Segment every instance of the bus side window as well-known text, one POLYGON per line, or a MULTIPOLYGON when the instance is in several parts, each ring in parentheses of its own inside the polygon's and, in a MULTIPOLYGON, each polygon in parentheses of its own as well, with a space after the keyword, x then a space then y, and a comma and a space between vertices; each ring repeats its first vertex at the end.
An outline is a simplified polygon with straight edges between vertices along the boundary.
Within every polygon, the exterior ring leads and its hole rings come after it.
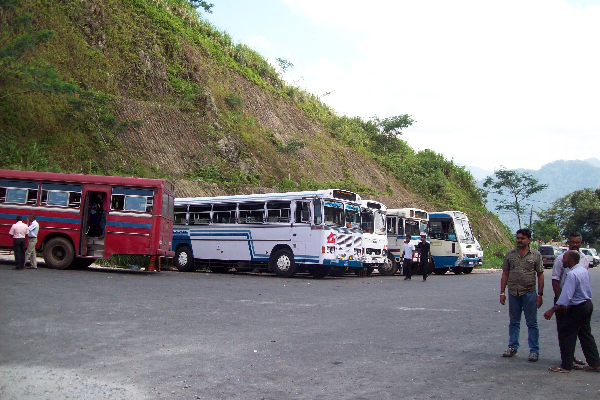
POLYGON ((22 204, 35 205, 37 204, 38 186, 38 182, 28 181, 18 181, 4 180, 0 179, 0 202, 5 202, 22 204))
POLYGON ((289 201, 285 202, 280 202, 267 202, 267 222, 290 222, 291 210, 291 204, 289 201))
MULTIPOLYGON (((210 224, 211 220, 211 215, 210 217, 211 209, 211 205, 210 204, 206 205, 189 205, 189 224, 192 225, 202 225, 202 224, 206 225, 210 224)), ((177 210, 181 207, 186 207, 184 206, 178 206, 175 211, 177 215, 177 210)), ((185 213, 185 208, 183 212, 185 213)))
POLYGON ((186 214, 187 216, 187 206, 183 205, 185 206, 176 206, 174 212, 174 222, 175 224, 186 225, 188 224, 186 214))
POLYGON ((124 209, 125 196, 123 195, 112 195, 111 200, 111 210, 115 210, 119 211, 124 209))
POLYGON ((387 231, 388 235, 395 235, 397 234, 396 230, 396 226, 397 218, 395 217, 387 217, 387 231))
POLYGON ((308 223, 310 223, 310 202, 298 201, 296 203, 295 222, 308 223))

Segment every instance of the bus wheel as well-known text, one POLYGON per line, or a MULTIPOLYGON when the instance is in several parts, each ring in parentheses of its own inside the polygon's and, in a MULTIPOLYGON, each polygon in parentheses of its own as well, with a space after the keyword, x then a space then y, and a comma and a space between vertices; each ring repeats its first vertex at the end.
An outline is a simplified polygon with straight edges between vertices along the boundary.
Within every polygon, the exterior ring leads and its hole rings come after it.
POLYGON ((71 268, 76 269, 83 269, 87 268, 97 260, 95 259, 82 258, 80 259, 74 259, 71 265, 71 268))
POLYGON ((296 268, 293 254, 290 250, 286 248, 282 248, 277 251, 271 258, 269 261, 270 267, 277 276, 284 278, 289 278, 295 274, 296 268))
POLYGON ((329 274, 330 274, 331 268, 332 267, 320 266, 310 266, 308 269, 309 274, 314 278, 319 279, 323 278, 329 274))
POLYGON ((72 263, 74 259, 74 251, 73 246, 69 240, 60 237, 56 237, 47 242, 44 247, 43 254, 46 265, 54 269, 67 269, 72 263))
POLYGON ((466 274, 468 274, 472 272, 473 268, 474 267, 464 267, 463 269, 463 273, 466 274))
POLYGON ((394 275, 397 271, 398 266, 396 261, 393 255, 389 254, 387 258, 385 263, 380 265, 378 269, 379 270, 379 274, 385 276, 390 276, 394 275))
POLYGON ((187 246, 182 246, 176 249, 174 260, 175 265, 178 270, 182 272, 191 272, 197 270, 194 266, 194 260, 193 255, 191 249, 187 246))
POLYGON ((460 274, 463 270, 463 268, 461 267, 453 267, 455 268, 451 268, 451 271, 456 274, 460 274))
POLYGON ((442 275, 448 272, 449 268, 435 268, 433 272, 437 275, 442 275))
POLYGON ((346 273, 347 267, 332 267, 330 270, 329 275, 333 277, 341 277, 346 273))

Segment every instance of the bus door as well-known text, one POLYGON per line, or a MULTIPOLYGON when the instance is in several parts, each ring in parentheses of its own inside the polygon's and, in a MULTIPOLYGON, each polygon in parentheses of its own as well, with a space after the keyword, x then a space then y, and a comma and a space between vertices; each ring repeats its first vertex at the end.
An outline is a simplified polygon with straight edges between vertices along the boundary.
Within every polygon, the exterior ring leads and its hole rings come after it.
POLYGON ((85 257, 104 258, 104 248, 106 219, 109 206, 108 200, 110 197, 111 188, 108 186, 84 185, 84 197, 81 227, 81 236, 79 254, 85 257))

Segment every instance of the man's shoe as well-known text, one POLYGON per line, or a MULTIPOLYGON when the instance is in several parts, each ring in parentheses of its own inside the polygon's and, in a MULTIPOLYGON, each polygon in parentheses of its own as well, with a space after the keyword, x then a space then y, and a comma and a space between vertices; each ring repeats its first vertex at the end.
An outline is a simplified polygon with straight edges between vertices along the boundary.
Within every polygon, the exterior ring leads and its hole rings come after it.
POLYGON ((517 350, 516 348, 512 346, 508 346, 508 347, 507 351, 504 352, 502 356, 505 357, 509 358, 517 355, 517 350))
POLYGON ((537 362, 539 357, 539 354, 537 353, 530 353, 529 356, 528 361, 533 362, 537 362))
POLYGON ((404 280, 409 280, 412 278, 406 277, 405 276, 404 280))

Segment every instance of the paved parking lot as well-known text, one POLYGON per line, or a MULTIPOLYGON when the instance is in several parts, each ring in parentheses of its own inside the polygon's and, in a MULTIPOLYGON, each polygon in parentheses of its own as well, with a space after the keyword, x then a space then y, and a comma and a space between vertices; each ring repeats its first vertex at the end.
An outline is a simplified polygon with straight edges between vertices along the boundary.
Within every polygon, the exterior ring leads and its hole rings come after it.
MULTIPOLYGON (((539 363, 527 362, 526 329, 521 333, 522 350, 514 360, 500 357, 507 344, 508 309, 498 303, 500 273, 432 276, 424 283, 417 279, 407 282, 400 277, 347 277, 317 280, 302 276, 286 280, 265 274, 233 274, 161 272, 108 272, 101 270, 61 271, 46 269, 14 271, 11 265, 0 263, 0 399, 108 398, 113 399, 477 399, 523 398, 546 399, 600 398, 600 375, 592 373, 553 374, 547 368, 560 362, 555 321, 545 321, 539 313, 541 350, 539 363)), ((600 293, 600 268, 591 270, 593 293, 600 293)), ((546 270, 545 306, 545 311, 551 303, 550 270, 546 270)), ((596 311, 592 322, 594 331, 600 339, 600 317, 596 311)))

